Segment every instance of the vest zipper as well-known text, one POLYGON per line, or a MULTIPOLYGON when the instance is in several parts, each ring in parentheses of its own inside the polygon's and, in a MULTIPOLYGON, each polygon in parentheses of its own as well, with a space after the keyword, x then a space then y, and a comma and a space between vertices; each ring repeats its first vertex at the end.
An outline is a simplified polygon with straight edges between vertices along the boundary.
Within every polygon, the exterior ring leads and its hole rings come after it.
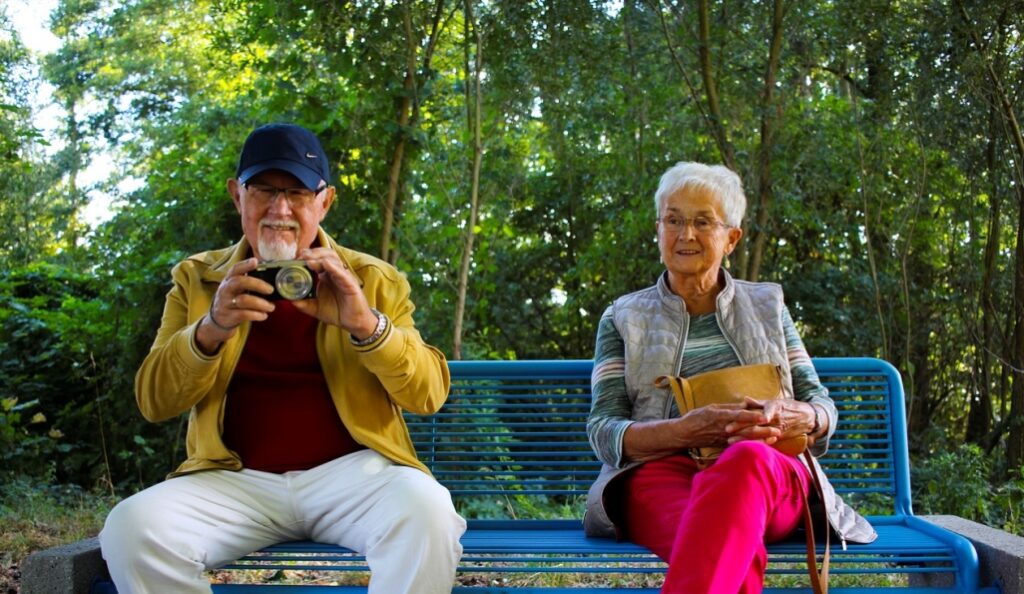
MULTIPOLYGON (((683 360, 683 354, 685 350, 685 345, 687 340, 689 321, 689 316, 685 310, 685 304, 682 314, 682 329, 675 355, 675 362, 674 367, 676 377, 681 375, 683 360)), ((674 397, 666 399, 665 411, 662 418, 670 418, 671 409, 674 402, 674 397)))
POLYGON ((721 317, 720 309, 716 307, 715 315, 716 321, 723 336, 735 355, 741 366, 747 364, 739 351, 732 338, 727 331, 726 327, 721 317))

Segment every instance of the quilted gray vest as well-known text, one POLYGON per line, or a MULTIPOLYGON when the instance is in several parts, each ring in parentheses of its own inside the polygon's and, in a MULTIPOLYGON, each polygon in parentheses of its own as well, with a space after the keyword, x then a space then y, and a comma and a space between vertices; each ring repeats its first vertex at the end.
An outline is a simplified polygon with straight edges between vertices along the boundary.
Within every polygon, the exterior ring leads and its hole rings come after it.
MULTIPOLYGON (((655 387, 653 379, 662 375, 680 375, 690 317, 682 299, 671 291, 663 274, 656 285, 620 298, 612 305, 613 321, 624 341, 627 365, 625 380, 627 391, 633 403, 633 420, 667 419, 673 399, 670 390, 655 387)), ((781 286, 771 283, 754 283, 735 280, 722 268, 726 285, 716 299, 716 315, 719 325, 741 364, 758 363, 775 363, 783 370, 783 388, 790 397, 793 393, 782 316, 784 301, 781 286)))

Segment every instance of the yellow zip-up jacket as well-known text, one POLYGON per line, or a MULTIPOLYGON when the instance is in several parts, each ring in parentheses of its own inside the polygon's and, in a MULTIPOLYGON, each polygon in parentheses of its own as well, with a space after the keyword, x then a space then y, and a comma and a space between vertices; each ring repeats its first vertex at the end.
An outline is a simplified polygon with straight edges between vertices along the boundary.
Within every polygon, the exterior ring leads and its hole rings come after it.
MULTIPOLYGON (((401 410, 432 415, 447 399, 450 379, 444 354, 423 341, 414 324, 409 282, 394 267, 380 259, 340 246, 320 228, 318 245, 332 248, 359 278, 369 305, 385 314, 392 321, 382 337, 364 348, 353 345, 347 330, 320 322, 316 336, 318 356, 338 414, 354 439, 397 463, 429 472, 417 457, 401 410)), ((173 286, 167 295, 161 325, 150 351, 135 377, 136 400, 144 418, 155 423, 189 411, 186 451, 187 459, 169 477, 207 469, 242 469, 240 458, 222 443, 226 392, 252 323, 246 321, 213 357, 204 355, 195 344, 195 333, 199 323, 210 309, 215 292, 230 268, 250 255, 245 239, 230 248, 194 254, 173 267, 173 286)))

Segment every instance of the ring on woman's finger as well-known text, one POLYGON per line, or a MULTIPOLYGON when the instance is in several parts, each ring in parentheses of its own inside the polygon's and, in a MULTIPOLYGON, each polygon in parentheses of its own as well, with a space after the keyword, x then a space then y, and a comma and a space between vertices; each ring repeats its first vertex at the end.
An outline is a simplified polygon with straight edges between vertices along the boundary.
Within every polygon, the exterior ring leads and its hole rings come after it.
POLYGON ((237 308, 237 296, 233 297, 232 296, 231 305, 233 308, 237 308))

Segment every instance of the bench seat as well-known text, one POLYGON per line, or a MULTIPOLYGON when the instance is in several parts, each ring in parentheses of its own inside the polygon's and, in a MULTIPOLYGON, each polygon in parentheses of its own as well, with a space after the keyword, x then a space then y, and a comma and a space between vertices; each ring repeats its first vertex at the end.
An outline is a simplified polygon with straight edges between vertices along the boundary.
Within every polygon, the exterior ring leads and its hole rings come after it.
MULTIPOLYGON (((485 520, 471 522, 463 539, 464 553, 460 570, 464 572, 551 572, 576 573, 623 572, 612 564, 631 563, 630 573, 664 572, 664 564, 643 547, 631 543, 584 536, 577 520, 485 520)), ((880 534, 878 540, 868 545, 849 545, 845 551, 838 545, 831 553, 831 575, 888 574, 893 572, 891 565, 900 565, 902 573, 957 573, 957 567, 977 562, 972 547, 957 535, 940 530, 922 520, 873 515, 870 519, 880 534), (865 567, 873 563, 880 567, 865 567)), ((275 545, 249 556, 228 568, 272 570, 366 571, 362 557, 340 547, 305 541, 275 545)), ((805 546, 801 539, 770 545, 770 574, 804 574, 805 546)))

